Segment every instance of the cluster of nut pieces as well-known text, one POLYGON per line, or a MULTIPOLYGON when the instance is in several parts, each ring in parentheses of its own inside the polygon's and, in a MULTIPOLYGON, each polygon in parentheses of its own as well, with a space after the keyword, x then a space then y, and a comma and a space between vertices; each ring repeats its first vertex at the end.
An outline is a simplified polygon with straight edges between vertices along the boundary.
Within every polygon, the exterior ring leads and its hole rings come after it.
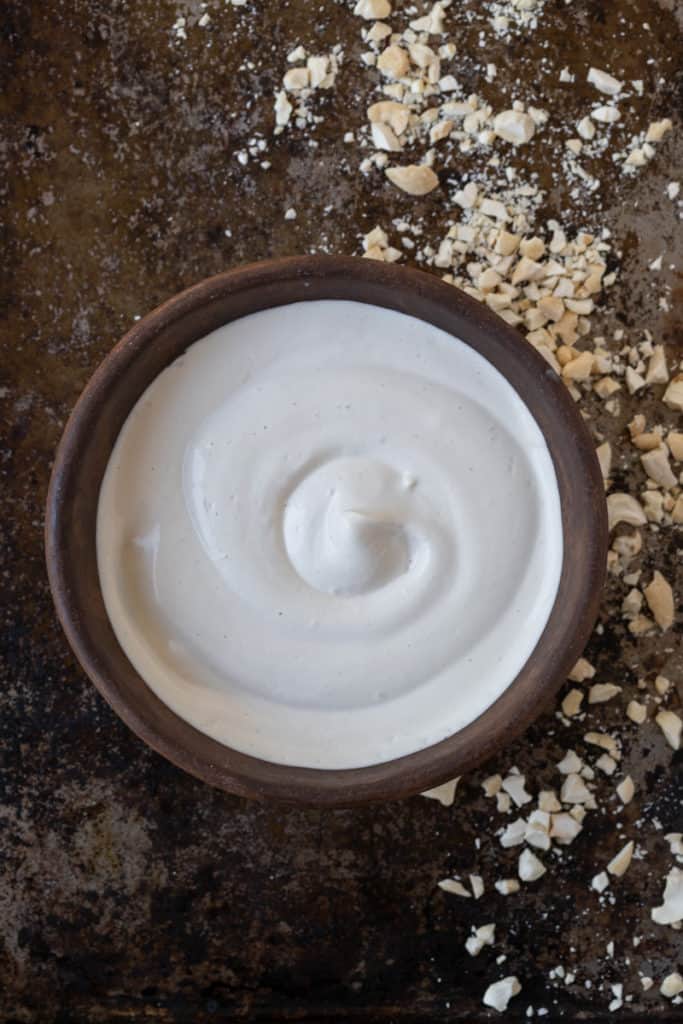
POLYGON ((489 5, 491 27, 497 36, 509 39, 512 35, 521 30, 534 30, 538 24, 538 18, 545 4, 545 0, 492 0, 489 5))
MULTIPOLYGON (((499 843, 503 849, 524 846, 518 858, 517 876, 496 879, 493 886, 501 895, 510 895, 520 890, 520 883, 532 883, 541 878, 548 869, 535 851, 549 852, 553 848, 555 857, 581 833, 587 812, 596 810, 598 805, 594 794, 595 768, 610 776, 617 771, 621 753, 620 741, 609 734, 589 731, 584 738, 589 748, 599 750, 600 754, 593 768, 570 748, 556 767, 560 777, 557 787, 541 790, 535 799, 526 789, 526 778, 516 768, 512 768, 506 777, 496 774, 485 779, 482 784, 485 795, 496 802, 496 810, 502 814, 518 813, 518 817, 498 832, 499 843), (536 806, 523 816, 519 815, 520 809, 535 802, 536 806)), ((610 877, 621 878, 630 865, 634 850, 633 840, 620 848, 590 884, 600 894, 610 886, 610 877)), ((459 878, 447 878, 438 883, 440 888, 449 893, 467 898, 479 898, 485 890, 484 880, 479 875, 470 875, 468 889, 459 878)), ((614 788, 622 806, 628 805, 635 795, 634 782, 628 774, 614 788)), ((473 951, 468 945, 468 951, 475 956, 480 950, 473 951)))
MULTIPOLYGON (((575 177, 591 191, 599 187, 600 183, 584 166, 585 160, 599 157, 606 152, 611 142, 612 129, 622 121, 622 113, 618 103, 644 95, 644 85, 641 79, 632 81, 629 89, 623 81, 600 69, 590 67, 587 74, 587 80, 598 92, 609 97, 609 103, 599 99, 578 122, 570 137, 565 139, 566 155, 564 170, 569 178, 575 177)), ((612 160, 621 166, 624 173, 633 175, 654 157, 657 145, 672 128, 671 120, 666 118, 651 123, 645 131, 633 136, 622 150, 612 150, 612 160)), ((574 82, 574 76, 564 68, 559 81, 574 82)))
MULTIPOLYGON (((597 238, 583 231, 571 239, 555 220, 538 233, 533 230, 530 211, 539 194, 535 186, 516 186, 513 201, 506 201, 507 195, 490 195, 472 180, 454 194, 454 205, 461 212, 436 249, 424 245, 416 255, 419 261, 445 271, 443 279, 460 287, 470 295, 486 304, 511 326, 518 327, 550 365, 565 380, 575 398, 581 397, 577 385, 605 376, 614 369, 608 353, 600 349, 591 351, 577 347, 588 344, 590 317, 599 294, 615 280, 614 272, 607 273, 606 259, 611 247, 606 237, 597 238)), ((390 246, 384 229, 375 229, 362 241, 366 257, 393 261, 401 257, 400 249, 390 246)), ((615 380, 614 390, 621 388, 615 380)), ((622 372, 620 363, 615 372, 622 372)))
MULTIPOLYGON (((361 34, 368 48, 362 57, 364 65, 379 70, 382 98, 368 107, 369 138, 361 138, 361 146, 369 142, 376 152, 360 161, 361 172, 381 167, 391 183, 409 195, 423 196, 440 186, 435 166, 439 161, 439 144, 448 139, 463 154, 479 148, 490 149, 499 139, 516 147, 525 145, 550 118, 548 111, 515 100, 508 108, 497 112, 478 94, 467 95, 457 77, 457 45, 448 36, 447 12, 452 0, 437 0, 426 15, 409 20, 407 27, 398 32, 389 22, 393 13, 390 0, 358 0, 354 13, 373 24, 361 34), (402 149, 424 143, 428 146, 418 162, 396 163, 402 149)), ((601 156, 610 141, 610 130, 623 119, 619 103, 645 94, 641 79, 627 84, 602 69, 589 67, 585 79, 600 95, 564 140, 567 156, 566 171, 593 191, 600 183, 578 162, 580 157, 601 156)), ((635 173, 653 158, 656 146, 671 128, 672 122, 667 118, 652 123, 612 156, 627 173, 635 173)), ((507 34, 512 23, 533 28, 542 5, 536 0, 511 0, 507 5, 492 3, 492 24, 497 34, 507 34)), ((486 64, 486 82, 497 78, 496 64, 486 64)), ((560 75, 560 82, 574 82, 574 75, 565 68, 560 75)))
MULTIPOLYGON (((657 675, 650 687, 644 678, 639 681, 641 700, 631 700, 625 708, 626 717, 635 724, 642 725, 648 718, 648 710, 651 706, 655 712, 655 719, 669 745, 675 750, 680 749, 683 721, 678 714, 661 706, 674 694, 671 681, 662 675, 657 675)), ((622 687, 613 683, 591 683, 587 693, 573 687, 564 697, 561 704, 561 715, 563 719, 583 718, 582 704, 586 695, 588 706, 607 703, 622 693, 622 687)), ((595 765, 608 776, 614 775, 620 759, 620 744, 617 736, 604 738, 597 745, 608 751, 608 757, 602 756, 595 765)), ((593 679, 596 669, 583 657, 577 664, 569 677, 571 681, 582 683, 593 679)), ((591 732, 584 737, 586 743, 593 743, 598 733, 591 732)))
MULTIPOLYGON (((460 152, 491 146, 499 139, 516 146, 527 143, 548 119, 548 113, 515 100, 510 108, 497 112, 477 94, 466 96, 457 78, 445 68, 456 56, 456 44, 451 41, 442 41, 446 32, 445 17, 452 0, 438 0, 426 15, 412 19, 402 32, 394 32, 386 20, 393 14, 390 0, 358 0, 353 12, 365 22, 374 23, 361 34, 368 48, 362 58, 365 66, 377 69, 380 75, 382 99, 370 105, 367 111, 369 134, 360 140, 361 146, 369 144, 376 152, 361 161, 360 170, 367 173, 374 167, 384 169, 388 180, 407 195, 422 196, 434 190, 440 183, 433 166, 437 161, 437 145, 447 139, 456 143, 460 152), (403 149, 424 142, 430 146, 419 163, 390 163, 390 154, 399 154, 403 149)), ((275 97, 276 134, 282 132, 293 118, 300 128, 317 119, 307 104, 314 90, 332 88, 343 56, 338 49, 326 56, 308 57, 302 47, 297 47, 287 58, 293 65, 284 75, 282 85, 275 97)), ((496 76, 496 66, 489 63, 487 74, 490 80, 496 76)))
MULTIPOLYGON (((433 168, 438 159, 438 145, 448 138, 464 154, 481 147, 491 147, 499 139, 516 146, 525 144, 548 119, 548 112, 515 101, 509 109, 497 111, 477 94, 466 96, 459 81, 449 68, 457 53, 455 42, 442 40, 446 32, 445 17, 451 0, 439 0, 426 15, 411 20, 403 32, 396 32, 383 20, 376 21, 362 36, 369 48, 363 55, 364 64, 379 71, 383 98, 370 105, 367 111, 370 132, 369 139, 376 152, 361 162, 361 171, 367 172, 374 166, 384 169, 389 181, 408 195, 423 196, 436 189, 440 181, 433 168), (399 154, 403 149, 424 143, 429 147, 419 163, 390 163, 390 154, 399 154)), ((391 10, 388 0, 363 0, 364 17, 389 17, 391 10)), ((491 81, 496 75, 495 64, 488 64, 486 77, 491 81)))
POLYGON ((299 129, 319 119, 310 109, 308 102, 317 90, 328 90, 333 88, 343 57, 343 52, 340 46, 335 46, 329 54, 315 55, 308 54, 304 47, 299 45, 287 55, 288 64, 292 65, 283 77, 282 89, 277 92, 274 105, 276 126, 274 134, 280 134, 294 117, 299 129))
MULTIPOLYGON (((526 777, 513 767, 505 777, 495 773, 482 781, 484 795, 495 802, 497 813, 517 816, 498 830, 498 841, 502 849, 521 847, 515 876, 495 878, 493 886, 500 895, 509 896, 519 892, 522 885, 534 884, 549 871, 547 854, 551 854, 554 863, 581 832, 587 814, 598 809, 597 792, 598 773, 611 779, 619 771, 622 749, 619 737, 610 733, 589 730, 583 735, 587 750, 600 752, 592 765, 571 748, 555 767, 559 777, 556 787, 541 790, 535 797, 528 792, 526 777)), ((613 888, 629 869, 633 860, 643 855, 636 842, 622 834, 615 836, 613 856, 602 865, 589 884, 599 902, 613 905, 617 900, 613 888)), ((666 876, 661 906, 652 907, 651 918, 657 924, 680 928, 683 923, 683 871, 675 864, 666 876)), ((584 659, 580 659, 570 676, 576 683, 588 683, 588 705, 601 704, 621 693, 621 687, 593 682, 596 670, 584 659)), ((477 900, 486 892, 486 882, 480 874, 469 874, 466 880, 458 875, 438 881, 438 887, 448 895, 477 900)), ((502 1011, 511 997, 521 991, 519 980, 513 975, 491 985, 484 998, 484 1003, 502 1011)), ((474 928, 464 944, 470 956, 477 956, 484 948, 495 944, 495 921, 474 928)), ((676 750, 680 744, 682 722, 672 711, 660 711, 656 719, 668 741, 676 750)), ((627 806, 637 794, 630 774, 622 774, 613 791, 619 807, 627 806)), ((423 794, 448 806, 454 802, 458 779, 423 794)), ((672 973, 663 978, 660 989, 663 995, 673 999, 683 992, 683 982, 678 986, 679 975, 672 973)), ((573 717, 578 714, 584 695, 583 690, 572 690, 563 701, 563 712, 573 717)), ((683 838, 680 833, 669 833, 665 838, 676 861, 683 864, 683 838)), ((570 971, 558 966, 551 974, 568 986, 576 981, 580 968, 570 971)), ((669 680, 659 676, 655 682, 657 693, 663 698, 671 688, 669 680)), ((642 718, 632 701, 627 712, 632 721, 644 722, 647 712, 644 705, 642 718)), ((612 1012, 623 1005, 623 984, 610 1004, 612 1012)), ((642 990, 648 990, 655 983, 649 975, 640 974, 642 990)), ((634 937, 634 948, 640 943, 634 937)), ((497 962, 505 962, 504 954, 497 962)))
MULTIPOLYGON (((461 153, 467 153, 476 147, 491 146, 497 138, 517 146, 529 141, 547 119, 546 112, 534 107, 525 108, 519 100, 511 108, 497 113, 475 93, 463 98, 450 98, 436 106, 430 106, 423 110, 424 93, 411 93, 399 100, 386 99, 375 102, 367 110, 371 139, 377 153, 361 162, 360 171, 368 171, 373 166, 385 169, 386 176, 391 183, 409 195, 421 196, 433 191, 440 183, 433 166, 437 160, 437 144, 446 139, 456 142, 461 153), (389 165, 388 153, 399 153, 405 146, 412 146, 424 139, 431 145, 420 164, 389 165)), ((396 87, 405 88, 400 82, 388 87, 383 90, 393 96, 401 94, 396 87)), ((417 44, 413 44, 407 52, 414 55, 417 44)), ((457 86, 454 79, 449 85, 454 91, 457 86)), ((447 80, 441 78, 441 89, 447 80)), ((430 50, 435 61, 439 58, 430 50)))

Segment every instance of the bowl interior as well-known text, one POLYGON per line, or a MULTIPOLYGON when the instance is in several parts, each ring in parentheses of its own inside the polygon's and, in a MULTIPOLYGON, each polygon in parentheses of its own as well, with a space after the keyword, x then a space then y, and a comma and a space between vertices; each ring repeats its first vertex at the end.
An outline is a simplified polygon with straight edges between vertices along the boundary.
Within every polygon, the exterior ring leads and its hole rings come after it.
POLYGON ((606 559, 607 531, 603 484, 591 440, 563 383, 533 348, 490 311, 455 288, 421 272, 354 258, 300 257, 252 265, 203 282, 167 302, 138 323, 103 362, 84 391, 68 423, 57 454, 48 498, 46 537, 48 571, 57 611, 70 643, 87 674, 114 709, 144 741, 179 766, 211 784, 242 795, 306 804, 341 806, 376 799, 392 799, 423 791, 474 766, 522 731, 557 690, 582 651, 596 618, 606 559), (492 363, 517 390, 543 431, 554 463, 562 507, 564 558, 560 585, 548 623, 530 659, 503 695, 470 725, 440 743, 397 760, 360 769, 322 770, 281 766, 239 753, 200 733, 165 706, 129 663, 110 626, 100 588, 96 554, 96 515, 100 487, 113 446, 132 407, 155 377, 190 345, 223 324, 259 310, 312 299, 347 299, 377 305, 418 317, 464 340, 492 363))

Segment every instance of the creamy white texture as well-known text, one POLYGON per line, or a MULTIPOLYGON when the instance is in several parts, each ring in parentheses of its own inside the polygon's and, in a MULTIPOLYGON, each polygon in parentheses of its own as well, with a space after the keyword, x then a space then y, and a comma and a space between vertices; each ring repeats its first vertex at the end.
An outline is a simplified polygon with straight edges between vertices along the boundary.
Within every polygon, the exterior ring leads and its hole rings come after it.
POLYGON ((128 417, 112 454, 100 493, 97 531, 98 563, 105 604, 117 637, 132 663, 162 701, 197 729, 238 750, 281 764, 349 769, 385 761, 429 746, 471 723, 504 692, 530 655, 548 620, 559 585, 563 545, 559 495, 553 464, 540 429, 517 393, 491 364, 463 342, 420 320, 377 307, 346 301, 310 301, 260 312, 223 327, 195 344, 152 383, 128 417))

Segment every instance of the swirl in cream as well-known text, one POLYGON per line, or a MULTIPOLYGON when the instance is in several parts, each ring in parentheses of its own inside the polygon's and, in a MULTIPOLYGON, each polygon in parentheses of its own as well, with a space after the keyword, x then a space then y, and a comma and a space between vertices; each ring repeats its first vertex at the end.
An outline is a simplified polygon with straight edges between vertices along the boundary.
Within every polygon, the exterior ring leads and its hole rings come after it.
POLYGON ((311 301, 261 312, 227 325, 195 344, 153 382, 132 411, 117 441, 102 486, 98 514, 98 562, 105 603, 115 632, 134 666, 163 701, 195 727, 231 747, 278 763, 327 768, 348 768, 377 763, 421 749, 468 725, 501 695, 530 655, 548 619, 559 585, 562 557, 560 502, 553 464, 540 429, 514 389, 491 364, 463 342, 420 320, 373 306, 341 301, 311 301))

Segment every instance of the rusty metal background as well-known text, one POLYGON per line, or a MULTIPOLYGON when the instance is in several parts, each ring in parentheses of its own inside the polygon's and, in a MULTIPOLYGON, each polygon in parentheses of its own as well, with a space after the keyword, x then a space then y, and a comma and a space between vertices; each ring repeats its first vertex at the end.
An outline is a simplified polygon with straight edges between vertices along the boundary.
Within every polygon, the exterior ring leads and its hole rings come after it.
MULTIPOLYGON (((170 29, 179 13, 195 23, 201 4, 147 0, 6 0, 0 12, 0 196, 4 206, 0 285, 3 642, 0 696, 0 1017, 4 1022, 219 1021, 484 1021, 481 994, 492 979, 514 972, 524 985, 504 1019, 523 1020, 528 1006, 548 1009, 548 1020, 683 1020, 682 1009, 639 989, 637 970, 659 977, 683 965, 682 934, 650 924, 671 859, 662 834, 682 828, 680 764, 655 728, 624 726, 625 766, 635 779, 639 796, 619 817, 610 782, 602 783, 602 806, 542 881, 507 899, 494 892, 493 880, 514 873, 518 850, 501 851, 494 834, 502 820, 480 793, 482 773, 464 780, 452 809, 421 798, 357 811, 320 813, 264 808, 209 790, 152 754, 115 718, 78 669, 55 622, 43 568, 41 517, 52 454, 69 410, 93 368, 134 318, 186 285, 242 261, 302 251, 358 252, 361 232, 419 210, 434 238, 448 211, 431 199, 406 201, 377 174, 362 178, 343 134, 364 124, 364 99, 358 87, 359 21, 340 0, 251 0, 245 9, 210 0, 211 26, 177 45, 170 29), (272 137, 272 98, 285 66, 285 54, 300 42, 320 51, 342 40, 347 56, 338 87, 319 102, 324 121, 311 132, 272 137), (615 889, 615 905, 602 910, 588 882, 614 852, 618 822, 645 852, 615 889), (482 873, 488 889, 480 901, 448 897, 435 883, 452 871, 482 873), (463 947, 471 925, 497 921, 497 946, 471 959, 463 947), (240 165, 234 154, 258 131, 268 140, 269 169, 240 165), (633 1001, 609 1015, 610 984, 622 980, 633 1001), (571 986, 548 976, 558 963, 578 972, 571 986), (297 208, 297 221, 283 220, 289 206, 297 208)), ((672 116, 678 129, 643 175, 626 184, 607 155, 598 194, 573 201, 545 136, 528 146, 528 161, 549 193, 546 208, 577 228, 609 224, 621 253, 622 274, 599 324, 605 331, 621 324, 635 342, 645 326, 683 355, 681 318, 683 230, 664 187, 681 176, 681 6, 673 0, 547 0, 540 29, 528 39, 490 42, 484 58, 498 63, 499 76, 486 92, 495 102, 513 82, 519 95, 576 120, 591 94, 581 78, 571 90, 558 84, 560 67, 607 66, 646 85, 635 132, 655 116, 672 116), (657 306, 661 284, 673 287, 671 313, 657 306), (663 251, 665 268, 655 280, 646 265, 663 251)), ((662 671, 682 686, 681 632, 636 645, 612 613, 623 593, 613 580, 605 593, 604 634, 595 636, 588 651, 601 672, 634 696, 638 677, 662 671)), ((549 713, 489 770, 519 766, 535 788, 555 784, 554 763, 583 735, 581 725, 565 728, 549 713)), ((458 0, 458 77, 474 89, 480 85, 478 36, 488 5, 480 0, 458 0)), ((640 565, 675 572, 677 549, 673 532, 650 535, 640 565)), ((628 400, 614 419, 595 409, 594 427, 616 442, 636 407, 628 400)), ((610 727, 625 721, 620 700, 600 712, 610 727)), ((454 180, 476 167, 475 154, 449 167, 454 180)), ((635 460, 617 462, 616 478, 627 486, 635 460)))

